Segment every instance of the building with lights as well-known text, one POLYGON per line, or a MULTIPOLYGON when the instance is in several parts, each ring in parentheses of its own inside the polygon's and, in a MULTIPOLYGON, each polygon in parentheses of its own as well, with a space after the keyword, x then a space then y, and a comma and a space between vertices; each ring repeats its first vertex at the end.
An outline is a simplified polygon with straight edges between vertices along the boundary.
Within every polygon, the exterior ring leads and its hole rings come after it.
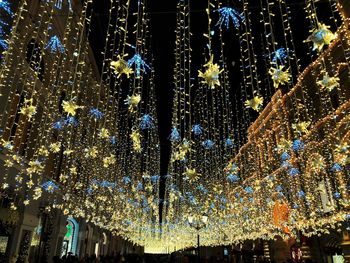
MULTIPOLYGON (((71 9, 78 13, 82 11, 78 0, 73 2, 69 0, 50 10, 43 8, 38 1, 28 1, 21 21, 12 21, 11 16, 6 23, 11 24, 18 22, 17 31, 10 41, 17 43, 7 53, 3 53, 3 58, 8 55, 9 66, 6 70, 12 73, 7 75, 3 72, 1 85, 6 87, 0 97, 0 109, 4 128, 1 132, 2 141, 12 141, 11 145, 1 147, 0 154, 0 164, 1 182, 3 186, 0 191, 0 262, 46 262, 56 256, 63 256, 74 255, 81 257, 97 255, 136 253, 138 248, 109 231, 104 230, 90 223, 86 220, 69 217, 56 208, 48 205, 57 202, 62 202, 63 194, 59 192, 53 200, 51 194, 60 187, 57 183, 62 166, 62 153, 58 156, 48 155, 49 163, 45 169, 45 175, 43 179, 37 174, 33 175, 30 181, 42 181, 41 187, 42 199, 30 201, 25 207, 18 204, 24 201, 29 193, 28 189, 15 190, 12 186, 21 184, 23 179, 23 171, 27 165, 29 159, 35 154, 31 149, 44 134, 38 132, 38 124, 26 118, 20 107, 26 104, 25 93, 40 94, 35 103, 39 105, 36 109, 35 117, 39 121, 46 109, 45 102, 50 98, 46 96, 58 96, 61 103, 65 98, 65 92, 56 93, 57 86, 63 83, 68 86, 71 76, 65 65, 69 65, 79 53, 83 57, 84 65, 84 77, 81 81, 80 85, 81 90, 87 90, 97 84, 99 74, 91 48, 84 33, 78 40, 78 28, 72 28, 77 32, 71 32, 68 36, 63 33, 67 23, 79 23, 79 17, 74 15, 73 20, 66 19, 71 9), (74 51, 72 57, 57 58, 62 53, 69 52, 73 45, 63 47, 62 40, 65 35, 70 39, 65 40, 70 43, 81 41, 81 50, 74 51), (17 153, 19 159, 26 165, 22 166, 9 164, 5 154, 10 149, 17 153), (50 72, 60 69, 60 84, 50 79, 50 72), (38 26, 47 27, 47 30, 41 30, 38 26), (7 101, 8 96, 13 99, 7 101), (8 178, 4 178, 7 172, 8 178)), ((75 125, 76 120, 72 118, 59 120, 55 124, 57 129, 64 125, 75 125)), ((17 2, 10 6, 13 13, 20 12, 17 2)), ((61 105, 57 104, 57 111, 62 113, 61 105)))
POLYGON ((160 67, 170 67, 168 79, 173 78, 169 90, 171 105, 169 127, 160 127, 158 119, 162 114, 156 87, 164 69, 157 69, 153 52, 162 57, 165 46, 153 48, 150 17, 164 14, 148 12, 149 1, 109 0, 108 4, 91 0, 23 0, 14 2, 0 0, 0 262, 52 262, 54 258, 75 256, 84 262, 99 257, 110 256, 117 260, 141 261, 138 255, 154 254, 161 260, 211 262, 222 260, 233 262, 350 262, 350 2, 346 0, 307 0, 296 3, 291 0, 261 0, 260 5, 244 0, 226 7, 218 0, 209 0, 204 10, 192 10, 191 0, 175 0, 176 11, 171 13, 176 21, 174 66, 164 56, 160 67), (303 70, 296 49, 293 29, 290 7, 301 6, 311 30, 309 36, 301 41, 309 52, 300 56, 312 62, 303 70), (194 30, 195 26, 207 23, 209 28, 194 30), (96 12, 102 5, 108 13, 96 12), (257 34, 262 43, 254 43, 257 34), (162 140, 160 134, 171 131, 162 140), (261 15, 259 21, 251 13, 261 15), (333 16, 327 21, 324 14, 333 16))

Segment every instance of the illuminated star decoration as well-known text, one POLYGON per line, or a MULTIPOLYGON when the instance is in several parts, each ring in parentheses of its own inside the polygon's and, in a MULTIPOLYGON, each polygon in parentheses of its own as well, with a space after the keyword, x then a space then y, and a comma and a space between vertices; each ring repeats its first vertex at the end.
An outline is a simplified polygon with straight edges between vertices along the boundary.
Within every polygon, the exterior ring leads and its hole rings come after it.
POLYGON ((154 123, 153 117, 152 117, 148 114, 146 114, 142 116, 141 119, 140 125, 140 129, 144 130, 149 129, 155 128, 154 123))
POLYGON ((57 53, 55 52, 64 53, 65 51, 65 49, 63 45, 59 39, 56 35, 55 35, 51 37, 51 38, 45 47, 45 49, 49 49, 51 52, 52 53, 57 53))
POLYGON ((308 122, 305 121, 301 122, 292 124, 292 129, 293 129, 295 133, 301 134, 308 133, 308 127, 310 126, 311 122, 308 122))
MULTIPOLYGON (((62 8, 63 0, 56 0, 55 5, 56 8, 61 10, 62 8)), ((72 11, 72 7, 71 0, 67 0, 69 6, 69 10, 72 11)), ((48 0, 46 1, 47 3, 51 1, 52 0, 48 0)))
POLYGON ((270 54, 272 55, 272 62, 276 64, 279 62, 279 63, 283 65, 288 57, 288 53, 285 48, 280 48, 270 54))
POLYGON ((76 111, 79 109, 83 108, 82 106, 78 106, 74 101, 63 101, 62 104, 63 109, 68 115, 69 116, 74 116, 76 115, 76 111))
POLYGON ((208 139, 209 140, 206 140, 202 142, 202 146, 207 150, 213 149, 215 145, 215 144, 212 140, 208 139))
POLYGON ((138 130, 134 130, 134 132, 133 130, 130 136, 131 140, 132 140, 133 146, 134 151, 140 153, 142 149, 141 144, 141 135, 139 131, 138 130))
POLYGON ((188 180, 191 182, 198 180, 198 179, 200 176, 199 172, 198 174, 196 170, 197 169, 194 169, 186 168, 186 171, 184 173, 185 178, 183 179, 188 180))
POLYGON ((195 124, 192 128, 192 133, 193 131, 194 135, 198 136, 202 134, 203 132, 203 130, 200 124, 195 124))
POLYGON ((172 130, 170 136, 170 141, 175 142, 176 142, 180 141, 181 137, 179 132, 177 128, 172 128, 172 130))
POLYGON ((48 181, 44 183, 41 186, 44 190, 50 193, 52 193, 56 190, 60 188, 55 184, 55 183, 51 181, 48 181))
POLYGON ((191 151, 190 142, 188 142, 185 138, 180 146, 179 144, 177 151, 174 154, 172 160, 175 161, 182 161, 186 159, 186 157, 187 153, 191 151))
POLYGON ((254 98, 250 100, 247 100, 245 101, 245 105, 247 108, 251 108, 256 111, 260 111, 260 110, 263 105, 263 101, 264 101, 263 97, 255 96, 254 98))
POLYGON ((234 141, 232 139, 228 138, 225 140, 225 147, 228 148, 233 148, 234 146, 234 141))
POLYGON ((283 66, 279 66, 278 68, 271 67, 269 71, 269 73, 271 76, 274 84, 274 88, 278 89, 279 85, 282 85, 286 83, 290 80, 290 74, 288 70, 284 71, 283 70, 284 67, 283 66))
MULTIPOLYGON (((133 71, 129 66, 127 61, 126 61, 119 55, 118 54, 117 61, 111 61, 110 66, 111 68, 117 76, 117 78, 120 78, 124 73, 128 79, 133 72, 133 71)), ((123 57, 128 55, 126 54, 123 57)))
POLYGON ((5 33, 5 31, 4 26, 8 26, 9 25, 5 22, 1 20, 0 21, 0 35, 4 35, 5 33))
POLYGON ((337 77, 331 77, 327 74, 329 73, 325 73, 322 79, 318 81, 317 82, 318 85, 322 87, 320 88, 326 89, 330 92, 331 91, 335 88, 340 86, 340 82, 339 84, 340 79, 337 77))
POLYGON ((296 139, 298 140, 294 140, 291 147, 293 150, 293 151, 297 152, 301 151, 305 149, 305 145, 303 141, 296 139))
POLYGON ((30 121, 32 117, 36 112, 36 108, 37 107, 33 106, 33 100, 32 98, 30 99, 25 99, 24 101, 24 105, 21 109, 20 113, 28 117, 28 118, 30 121))
POLYGON ((111 165, 115 164, 116 160, 115 156, 112 153, 109 157, 105 157, 103 160, 103 165, 106 169, 107 168, 111 165))
POLYGON ((214 57, 213 56, 213 54, 210 58, 209 62, 204 65, 204 66, 206 69, 204 73, 199 70, 198 69, 199 77, 204 79, 200 82, 206 84, 212 89, 215 89, 215 86, 220 86, 219 75, 219 74, 223 72, 223 68, 221 71, 218 64, 214 64, 213 61, 214 57))
POLYGON ((91 108, 90 110, 90 114, 94 119, 98 120, 103 119, 101 118, 105 115, 98 109, 96 108, 91 108))
POLYGON ((76 127, 79 123, 77 119, 76 118, 72 116, 68 116, 67 118, 63 120, 63 124, 68 126, 72 126, 76 127))
POLYGON ((223 28, 224 25, 226 29, 229 29, 230 25, 230 22, 232 22, 235 28, 238 29, 241 23, 244 23, 245 19, 243 13, 240 13, 236 10, 230 7, 223 7, 217 10, 217 13, 218 11, 220 17, 218 22, 216 26, 220 26, 220 28, 223 28))
POLYGON ((7 40, 0 38, 0 46, 5 50, 9 49, 8 48, 8 44, 7 40))
POLYGON ((132 114, 133 113, 137 110, 138 104, 139 104, 141 100, 141 96, 138 94, 130 96, 128 96, 125 100, 125 104, 129 106, 129 110, 132 114))
POLYGON ((318 23, 318 27, 316 29, 312 30, 311 31, 312 34, 310 35, 306 41, 307 42, 313 42, 313 50, 316 50, 321 51, 325 45, 329 45, 336 37, 336 34, 335 34, 329 30, 329 26, 326 25, 321 23, 318 23))
POLYGON ((6 0, 0 0, 0 9, 2 9, 11 16, 13 16, 13 12, 11 10, 9 2, 6 0))
POLYGON ((229 183, 234 183, 239 181, 239 177, 237 175, 233 174, 228 174, 226 178, 227 178, 227 181, 231 182, 229 183))
POLYGON ((136 70, 136 75, 139 77, 141 74, 141 70, 146 73, 146 69, 150 69, 150 66, 146 64, 144 60, 142 58, 137 52, 131 59, 129 59, 127 63, 129 68, 132 68, 130 67, 135 66, 136 70))

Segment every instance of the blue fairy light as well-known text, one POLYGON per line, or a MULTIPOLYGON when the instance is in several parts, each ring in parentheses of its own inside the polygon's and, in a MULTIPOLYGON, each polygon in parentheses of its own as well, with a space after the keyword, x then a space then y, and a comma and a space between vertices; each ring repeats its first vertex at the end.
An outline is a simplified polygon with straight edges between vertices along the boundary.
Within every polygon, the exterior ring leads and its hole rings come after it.
POLYGON ((290 168, 292 165, 288 162, 290 161, 283 161, 281 165, 283 168, 290 168))
POLYGON ((0 0, 0 9, 4 10, 7 13, 11 16, 13 16, 13 13, 10 6, 9 2, 6 0, 0 0))
POLYGON ((236 10, 230 7, 223 7, 217 10, 218 13, 219 11, 219 16, 220 16, 219 20, 217 24, 221 29, 224 25, 225 26, 227 30, 230 26, 230 22, 232 22, 235 28, 238 29, 240 26, 240 24, 245 22, 245 18, 243 14, 244 13, 240 13, 236 10))
POLYGON ((160 178, 161 177, 157 175, 153 175, 152 177, 151 175, 151 182, 154 184, 158 182, 160 178))
POLYGON ((45 49, 48 49, 52 52, 51 53, 61 52, 59 53, 64 53, 65 51, 65 49, 63 45, 59 39, 56 35, 55 35, 51 37, 51 38, 45 47, 45 49))
POLYGON ((116 136, 111 136, 110 138, 110 142, 112 145, 116 145, 117 141, 116 136))
POLYGON ((301 190, 298 192, 297 191, 297 195, 300 199, 301 198, 305 197, 305 192, 301 190))
POLYGON ((192 128, 192 132, 197 136, 201 135, 203 132, 203 130, 200 124, 195 124, 192 128))
POLYGON ((127 176, 125 176, 125 178, 124 176, 122 180, 124 184, 128 184, 131 183, 131 178, 127 176))
POLYGON ((332 166, 331 171, 332 172, 339 172, 343 170, 342 166, 338 163, 336 163, 332 166))
POLYGON ((282 192, 283 191, 283 187, 281 185, 277 185, 279 186, 276 186, 276 191, 278 192, 282 192))
MULTIPOLYGON (((54 0, 55 2, 54 6, 58 9, 60 9, 61 11, 63 4, 63 0, 54 0)), ((71 0, 67 0, 69 6, 69 10, 72 11, 72 5, 71 0)), ((52 0, 47 0, 46 3, 48 3, 52 0)))
POLYGON ((63 128, 64 127, 64 123, 61 122, 63 121, 58 121, 54 123, 53 126, 54 129, 59 130, 63 128))
POLYGON ((7 24, 9 23, 3 22, 5 21, 0 20, 0 35, 2 36, 6 34, 4 27, 9 25, 7 24))
POLYGON ((132 58, 128 60, 128 67, 131 68, 133 66, 135 66, 136 70, 136 75, 139 76, 141 75, 141 71, 142 69, 145 73, 146 71, 146 69, 150 69, 150 66, 145 63, 145 62, 140 55, 141 54, 136 53, 132 58))
POLYGON ((0 37, 0 45, 2 49, 7 50, 9 46, 7 40, 1 38, 1 35, 0 37))
POLYGON ((75 127, 79 125, 77 124, 79 124, 77 119, 75 117, 71 116, 67 117, 64 121, 64 125, 70 126, 74 126, 75 127))
POLYGON ((177 128, 172 128, 172 130, 169 139, 170 137, 170 141, 174 142, 178 142, 182 139, 181 138, 180 134, 177 128))
POLYGON ((227 179, 227 181, 231 182, 229 183, 234 183, 239 181, 240 178, 236 175, 234 174, 230 174, 226 177, 227 179))
POLYGON ((203 194, 207 194, 208 192, 208 191, 203 185, 199 185, 197 188, 197 190, 201 191, 203 194))
POLYGON ((154 128, 154 122, 153 117, 148 114, 146 114, 141 117, 140 128, 141 129, 143 130, 150 129, 154 128))
POLYGON ((339 192, 335 192, 334 195, 335 198, 338 199, 342 196, 341 195, 339 192))
POLYGON ((272 57, 272 62, 274 63, 278 63, 278 62, 283 65, 286 61, 286 60, 288 57, 288 53, 285 48, 280 48, 275 51, 271 53, 272 57))
POLYGON ((285 153, 282 153, 281 157, 281 161, 283 162, 287 161, 291 159, 291 157, 287 152, 283 152, 285 153))
POLYGON ((252 187, 248 186, 246 187, 245 187, 244 191, 249 194, 253 194, 254 191, 252 187))
POLYGON ((225 147, 228 148, 233 148, 234 146, 234 141, 232 139, 228 138, 225 140, 225 147))
POLYGON ((143 190, 143 185, 140 181, 137 185, 136 189, 139 191, 143 190))
POLYGON ((300 174, 299 169, 292 167, 294 168, 292 168, 288 171, 288 175, 292 176, 296 176, 296 175, 300 174))
POLYGON ((104 180, 99 183, 99 184, 101 187, 108 188, 114 188, 116 187, 116 183, 111 182, 104 180))
POLYGON ((44 190, 50 193, 52 193, 59 188, 53 181, 48 181, 44 183, 41 186, 44 190))
POLYGON ((293 141, 292 145, 292 149, 296 152, 297 152, 301 151, 305 149, 305 145, 304 142, 298 139, 297 139, 293 141))
POLYGON ((215 145, 215 144, 212 140, 208 139, 209 140, 206 140, 202 142, 202 146, 207 150, 213 149, 215 145))
POLYGON ((97 120, 103 119, 102 118, 104 115, 99 109, 95 108, 91 108, 90 111, 90 115, 97 120))

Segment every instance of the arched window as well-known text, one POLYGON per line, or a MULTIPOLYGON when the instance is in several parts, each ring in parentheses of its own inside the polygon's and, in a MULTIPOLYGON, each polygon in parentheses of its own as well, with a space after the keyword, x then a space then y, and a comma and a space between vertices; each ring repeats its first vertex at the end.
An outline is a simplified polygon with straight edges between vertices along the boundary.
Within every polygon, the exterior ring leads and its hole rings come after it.
POLYGON ((77 255, 78 236, 79 234, 79 225, 77 221, 73 218, 69 217, 66 224, 67 231, 63 241, 62 250, 62 254, 61 252, 61 256, 68 255, 68 253, 72 253, 73 255, 77 255))
POLYGON ((40 47, 38 43, 33 39, 29 42, 29 43, 27 47, 26 54, 26 60, 33 71, 37 73, 38 77, 41 81, 43 81, 44 71, 44 64, 42 56, 42 52, 40 47))

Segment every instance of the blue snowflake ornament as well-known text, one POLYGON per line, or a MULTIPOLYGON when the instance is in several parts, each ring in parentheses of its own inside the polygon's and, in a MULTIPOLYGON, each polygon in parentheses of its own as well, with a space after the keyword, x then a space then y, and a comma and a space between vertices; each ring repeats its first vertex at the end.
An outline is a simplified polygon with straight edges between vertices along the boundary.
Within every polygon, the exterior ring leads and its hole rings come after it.
MULTIPOLYGON (((61 10, 63 5, 63 0, 54 0, 55 2, 54 6, 56 6, 54 7, 61 10)), ((67 0, 69 6, 69 10, 72 11, 72 5, 71 0, 67 0)), ((53 0, 46 0, 46 3, 48 3, 53 0)))
POLYGON ((97 120, 103 119, 101 118, 105 115, 98 109, 96 108, 92 108, 91 107, 90 112, 91 117, 92 117, 97 120))
POLYGON ((169 138, 171 142, 178 142, 182 139, 181 138, 180 134, 177 128, 172 128, 171 134, 170 134, 169 138))
POLYGON ((202 146, 207 150, 210 150, 214 148, 215 144, 212 140, 208 139, 209 140, 206 140, 202 142, 202 146))
POLYGON ((63 45, 59 39, 56 35, 55 35, 51 37, 51 38, 45 47, 45 49, 48 49, 52 52, 50 53, 55 53, 59 52, 60 53, 64 53, 65 51, 65 49, 63 45))
POLYGON ((0 0, 0 9, 4 10, 8 15, 13 16, 13 13, 11 9, 10 4, 7 0, 0 0))
POLYGON ((243 14, 244 13, 239 13, 238 11, 230 7, 223 7, 217 10, 217 11, 219 14, 219 20, 217 24, 217 26, 220 26, 220 28, 223 28, 223 26, 227 29, 229 29, 230 25, 230 23, 231 21, 236 29, 237 29, 240 27, 241 23, 244 23, 245 22, 245 18, 243 14))
POLYGON ((248 186, 244 188, 244 191, 248 194, 253 194, 254 191, 252 187, 248 186))
POLYGON ((202 134, 203 132, 203 130, 200 124, 195 124, 192 128, 192 133, 193 131, 194 135, 198 136, 202 134))
POLYGON ((141 74, 141 70, 146 73, 146 70, 151 68, 150 67, 150 66, 145 63, 145 62, 140 55, 141 54, 136 53, 132 58, 128 60, 128 67, 131 68, 133 66, 135 66, 136 71, 136 75, 139 77, 141 74))
POLYGON ((341 196, 342 195, 338 192, 335 192, 334 194, 334 198, 339 199, 341 196))
POLYGON ((154 127, 154 122, 153 117, 148 114, 146 114, 142 116, 141 119, 140 126, 139 124, 140 129, 144 130, 149 129, 153 129, 154 127))
POLYGON ((228 138, 225 140, 225 146, 226 148, 230 148, 230 149, 234 147, 235 145, 234 146, 234 141, 232 139, 228 138))
POLYGON ((47 192, 52 193, 59 188, 53 181, 48 181, 44 183, 40 186, 47 192))
POLYGON ((331 169, 331 172, 339 172, 343 170, 342 166, 338 163, 334 163, 334 164, 331 169))
POLYGON ((292 167, 294 168, 292 168, 288 171, 288 175, 292 176, 296 176, 296 175, 300 174, 300 173, 299 169, 292 167))
POLYGON ((297 195, 300 199, 301 198, 305 197, 305 192, 301 190, 298 192, 297 191, 297 195))
POLYGON ((240 178, 238 176, 233 174, 229 174, 226 178, 228 182, 229 181, 231 183, 233 183, 238 182, 240 178))
POLYGON ((124 184, 128 184, 131 183, 131 178, 127 176, 125 176, 125 178, 124 176, 122 180, 124 184))
POLYGON ((305 145, 304 142, 298 139, 297 139, 293 141, 292 146, 293 151, 297 152, 302 151, 305 149, 305 145))
POLYGON ((291 159, 291 157, 287 152, 283 152, 285 153, 282 153, 281 158, 282 163, 291 159))
POLYGON ((9 46, 7 40, 3 39, 0 38, 0 47, 5 50, 7 50, 9 46))
POLYGON ((284 65, 288 57, 288 53, 285 48, 280 48, 278 49, 274 52, 272 52, 272 62, 278 64, 276 63, 281 63, 279 64, 284 65))

